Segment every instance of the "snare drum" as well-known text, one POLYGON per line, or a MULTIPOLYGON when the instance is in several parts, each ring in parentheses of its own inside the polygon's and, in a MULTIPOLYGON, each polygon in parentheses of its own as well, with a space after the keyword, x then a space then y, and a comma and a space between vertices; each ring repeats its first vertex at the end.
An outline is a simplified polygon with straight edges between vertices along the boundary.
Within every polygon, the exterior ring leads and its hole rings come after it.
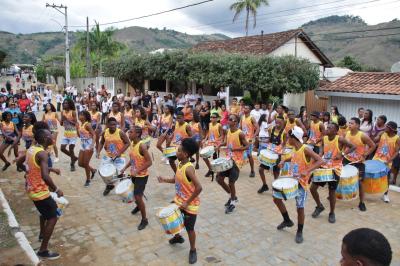
POLYGON ((129 203, 133 201, 133 197, 134 185, 130 179, 125 179, 118 183, 115 188, 115 193, 121 197, 123 202, 129 203))
POLYGON ((112 181, 117 172, 117 171, 116 167, 110 162, 106 162, 108 163, 102 163, 99 168, 98 170, 101 177, 105 184, 109 184, 113 182, 112 181))
POLYGON ((233 161, 232 159, 224 158, 217 158, 211 162, 211 169, 212 171, 217 173, 222 172, 224 172, 232 168, 233 166, 233 161))
POLYGON ((365 163, 365 177, 362 182, 362 185, 365 192, 370 194, 385 193, 388 189, 388 184, 387 179, 388 169, 386 165, 382 162, 377 160, 366 160, 365 163))
POLYGON ((272 182, 273 192, 273 197, 279 199, 285 199, 283 200, 291 199, 296 197, 298 193, 298 182, 296 179, 290 178, 280 178, 272 182))
POLYGON ((284 161, 292 156, 293 150, 293 148, 289 148, 288 147, 284 148, 284 149, 282 153, 281 160, 284 161))
POLYGON ((184 221, 181 212, 176 204, 172 204, 158 211, 157 216, 166 234, 171 235, 175 235, 181 232, 184 228, 184 221))
POLYGON ((328 169, 320 168, 313 171, 313 182, 317 183, 320 182, 328 182, 335 181, 335 180, 332 169, 328 169))
POLYGON ((336 190, 336 198, 339 200, 349 201, 350 200, 356 199, 358 195, 359 185, 359 180, 358 169, 355 167, 351 165, 347 165, 342 168, 340 179, 336 190))
POLYGON ((64 213, 64 209, 68 206, 69 202, 65 197, 58 197, 58 195, 56 193, 52 192, 50 192, 51 197, 53 198, 57 205, 57 216, 60 217, 64 213))
POLYGON ((172 146, 170 147, 168 147, 163 150, 163 153, 166 158, 167 156, 167 158, 176 156, 176 149, 177 151, 176 147, 172 146))
POLYGON ((277 163, 279 156, 278 154, 271 151, 272 150, 265 149, 263 150, 261 150, 259 155, 258 158, 260 163, 266 166, 271 167, 275 166, 277 163))
POLYGON ((200 154, 199 152, 200 157, 205 158, 209 158, 213 155, 215 151, 214 146, 208 146, 200 150, 200 154))

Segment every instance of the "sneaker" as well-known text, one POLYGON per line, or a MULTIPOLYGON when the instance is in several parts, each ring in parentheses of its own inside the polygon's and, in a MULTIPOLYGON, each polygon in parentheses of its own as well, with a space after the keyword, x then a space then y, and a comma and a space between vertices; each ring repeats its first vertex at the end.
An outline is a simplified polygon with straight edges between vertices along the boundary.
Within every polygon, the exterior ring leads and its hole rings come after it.
POLYGON ((314 218, 317 218, 320 214, 321 213, 326 209, 321 205, 322 206, 317 206, 312 214, 313 219, 314 218))
POLYGON ((225 214, 229 214, 232 213, 235 208, 235 205, 233 204, 231 204, 226 208, 225 213, 225 214))
POLYGON ((260 194, 269 190, 269 188, 267 184, 263 184, 262 186, 257 192, 260 194))
POLYGON ((174 237, 169 240, 169 244, 173 245, 176 244, 180 244, 184 243, 185 240, 184 239, 181 235, 175 235, 174 237))
POLYGON ((199 168, 199 164, 196 164, 195 167, 196 170, 200 169, 199 168))
POLYGON ((389 203, 390 201, 389 196, 388 198, 388 194, 383 194, 382 198, 381 198, 385 203, 389 203))
POLYGON ((336 221, 335 214, 333 213, 329 213, 329 215, 328 219, 329 223, 335 223, 336 221))
POLYGON ((97 171, 98 170, 95 170, 91 172, 91 179, 93 179, 97 171))
POLYGON ((206 174, 205 177, 210 177, 213 173, 210 169, 206 174))
POLYGON ((76 171, 75 165, 73 164, 71 164, 70 167, 70 171, 72 172, 76 171))
POLYGON ((195 162, 195 159, 194 158, 190 158, 190 162, 193 163, 195 162))
POLYGON ((189 264, 193 264, 197 262, 197 254, 196 250, 190 250, 189 255, 189 264))
POLYGON ((59 158, 57 157, 54 158, 54 163, 55 163, 59 162, 59 158))
POLYGON ((288 221, 284 221, 276 227, 278 228, 276 229, 280 230, 284 229, 286 227, 291 227, 295 224, 290 220, 288 221))
POLYGON ((6 169, 12 164, 8 162, 6 163, 5 164, 2 169, 2 171, 8 170, 6 169))
POLYGON ((358 208, 359 206, 359 210, 364 212, 365 210, 366 212, 366 207, 364 202, 360 202, 358 208))
POLYGON ((138 214, 137 213, 140 211, 137 205, 131 212, 132 215, 138 214))
POLYGON ((138 230, 141 230, 145 229, 148 224, 148 220, 146 219, 142 219, 138 227, 138 230))
MULTIPOLYGON (((231 205, 231 198, 229 198, 227 202, 226 202, 224 206, 227 207, 230 205, 231 205)), ((235 201, 237 204, 238 200, 237 197, 235 197, 235 201)))
POLYGON ((299 232, 299 230, 296 234, 295 238, 295 242, 299 244, 303 242, 303 236, 302 232, 299 232))
POLYGON ((250 173, 249 177, 254 178, 255 176, 255 172, 250 172, 250 173))
POLYGON ((169 165, 170 164, 168 158, 165 162, 166 165, 169 165))
POLYGON ((85 185, 84 183, 84 187, 89 187, 90 183, 90 180, 86 180, 85 185))
POLYGON ((37 252, 37 254, 41 259, 54 260, 59 258, 61 256, 58 253, 54 252, 53 252, 46 250, 47 251, 37 252))
POLYGON ((103 196, 107 196, 110 192, 112 189, 106 187, 104 191, 103 192, 103 196))

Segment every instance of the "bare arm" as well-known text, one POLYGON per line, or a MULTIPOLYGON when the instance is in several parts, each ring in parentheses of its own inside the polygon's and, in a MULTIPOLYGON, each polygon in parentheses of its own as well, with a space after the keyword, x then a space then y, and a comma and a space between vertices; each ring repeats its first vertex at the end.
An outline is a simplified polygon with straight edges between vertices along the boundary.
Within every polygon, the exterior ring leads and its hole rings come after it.
POLYGON ((38 165, 40 165, 41 171, 41 175, 44 181, 49 187, 51 191, 57 191, 57 195, 60 196, 64 195, 63 194, 61 190, 57 190, 57 188, 49 174, 48 161, 48 153, 44 151, 40 151, 42 152, 37 153, 35 157, 36 157, 35 160, 38 165))
POLYGON ((192 166, 188 167, 187 166, 185 173, 187 178, 190 179, 193 184, 195 188, 194 192, 192 194, 182 205, 182 206, 185 210, 189 204, 201 193, 202 189, 202 187, 195 173, 194 167, 192 166))
POLYGON ((239 137, 240 141, 243 146, 237 149, 232 149, 232 153, 234 151, 243 151, 247 150, 250 144, 249 143, 246 139, 244 134, 242 131, 239 135, 239 137))
POLYGON ((104 146, 105 142, 104 136, 105 132, 104 131, 101 135, 100 141, 100 145, 97 147, 96 156, 98 159, 100 154, 100 153, 104 146))
POLYGON ((369 148, 363 156, 365 157, 363 158, 366 158, 371 154, 373 153, 376 147, 376 145, 368 135, 364 134, 363 133, 361 139, 363 143, 367 145, 369 148))
POLYGON ((129 148, 130 144, 129 138, 127 136, 121 129, 120 132, 120 136, 123 141, 124 145, 120 152, 119 151, 116 157, 119 157, 120 156, 129 148))
POLYGON ((252 123, 255 128, 255 136, 258 136, 260 129, 259 125, 258 124, 254 118, 252 116, 251 121, 252 123))
POLYGON ((308 175, 314 170, 320 167, 324 162, 320 156, 313 151, 307 147, 304 149, 305 155, 305 156, 312 159, 311 162, 312 162, 309 166, 305 172, 301 173, 302 176, 306 176, 308 175))

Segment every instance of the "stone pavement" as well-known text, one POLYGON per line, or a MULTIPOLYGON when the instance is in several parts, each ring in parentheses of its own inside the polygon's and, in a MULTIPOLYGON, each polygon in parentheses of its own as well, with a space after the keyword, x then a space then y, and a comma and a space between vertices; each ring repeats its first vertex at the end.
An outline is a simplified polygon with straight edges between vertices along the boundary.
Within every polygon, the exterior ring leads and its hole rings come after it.
MULTIPOLYGON (((198 172, 204 191, 200 194, 201 201, 200 212, 195 227, 197 234, 198 265, 214 264, 229 265, 338 265, 340 258, 341 239, 350 230, 361 227, 369 227, 381 231, 389 240, 394 252, 393 265, 400 265, 400 194, 391 193, 391 204, 383 203, 378 196, 368 196, 367 204, 368 212, 362 213, 357 209, 358 201, 346 202, 338 202, 336 213, 337 223, 332 225, 327 220, 328 211, 323 212, 318 219, 310 218, 315 205, 310 194, 306 206, 306 221, 304 229, 304 243, 300 245, 294 242, 296 226, 284 231, 277 231, 276 226, 281 222, 282 218, 272 201, 271 191, 258 195, 257 191, 261 184, 259 177, 249 178, 249 166, 245 166, 237 183, 239 203, 236 210, 230 215, 224 214, 224 204, 229 197, 216 182, 204 177, 206 166, 202 161, 198 172)), ((61 156, 60 162, 54 165, 62 169, 61 176, 51 175, 56 183, 64 192, 70 203, 56 227, 56 231, 50 243, 51 248, 61 253, 62 258, 54 262, 46 262, 46 265, 74 265, 78 264, 97 265, 187 265, 189 251, 187 235, 183 232, 186 241, 183 245, 171 246, 155 215, 157 208, 168 205, 174 194, 174 185, 157 183, 156 175, 172 176, 172 171, 169 166, 160 162, 160 153, 153 145, 151 151, 154 156, 154 160, 145 194, 148 199, 146 203, 150 225, 144 231, 138 231, 137 226, 140 221, 140 215, 134 216, 130 214, 133 205, 122 202, 113 192, 107 197, 101 196, 105 185, 98 174, 89 188, 84 188, 84 171, 77 167, 77 171, 71 173, 65 156, 61 156)), ((8 182, 0 184, 10 203, 23 230, 34 248, 40 247, 37 240, 39 227, 35 208, 24 193, 24 183, 22 174, 15 171, 15 165, 4 173, 0 173, 8 182)), ((286 204, 292 219, 296 222, 295 201, 289 200, 286 204)), ((319 189, 326 208, 329 204, 326 199, 327 188, 319 189)), ((92 166, 99 167, 99 160, 92 158, 92 166)))

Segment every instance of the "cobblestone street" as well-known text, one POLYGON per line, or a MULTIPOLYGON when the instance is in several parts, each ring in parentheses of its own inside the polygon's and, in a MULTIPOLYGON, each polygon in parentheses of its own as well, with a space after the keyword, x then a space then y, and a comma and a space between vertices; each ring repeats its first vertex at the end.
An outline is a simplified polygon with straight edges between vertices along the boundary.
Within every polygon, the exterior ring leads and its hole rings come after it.
MULTIPOLYGON (((328 209, 317 219, 310 218, 315 204, 310 194, 307 200, 306 209, 306 221, 304 229, 304 243, 299 245, 294 242, 296 226, 281 232, 275 228, 283 220, 273 203, 270 191, 260 195, 256 193, 261 184, 259 177, 249 178, 249 166, 244 166, 237 184, 239 204, 234 212, 228 216, 224 212, 224 204, 229 197, 216 182, 204 177, 206 166, 202 161, 198 173, 203 186, 203 191, 200 196, 201 200, 200 212, 196 224, 197 235, 198 265, 212 264, 233 265, 339 265, 341 240, 349 230, 361 227, 369 227, 380 231, 389 239, 394 253, 392 265, 400 265, 400 194, 391 192, 391 203, 387 204, 380 200, 379 196, 368 195, 366 203, 368 212, 362 213, 357 209, 358 201, 346 202, 338 202, 336 213, 337 223, 332 225, 328 221, 328 209)), ((189 251, 187 235, 183 234, 186 240, 183 245, 171 246, 155 215, 158 207, 168 206, 174 194, 174 185, 158 184, 156 175, 172 176, 172 169, 160 161, 160 153, 155 148, 154 142, 151 149, 154 159, 145 193, 148 199, 146 203, 150 225, 144 231, 138 231, 137 226, 140 221, 140 215, 131 215, 132 204, 123 203, 119 197, 112 192, 109 196, 103 198, 104 183, 97 174, 89 189, 84 187, 84 171, 79 167, 76 172, 69 172, 69 164, 63 154, 55 166, 61 168, 62 172, 61 176, 52 175, 55 182, 63 191, 70 204, 56 226, 56 230, 50 242, 50 247, 61 254, 62 258, 54 262, 46 262, 45 265, 74 265, 78 264, 95 265, 186 265, 189 251)), ((38 237, 39 221, 34 206, 24 193, 24 176, 12 167, 1 173, 1 186, 18 220, 34 249, 39 247, 38 237)), ((289 200, 286 204, 293 222, 297 219, 294 200, 289 200)), ((326 188, 319 190, 325 207, 329 207, 326 188)), ((92 158, 92 165, 98 167, 100 161, 92 158)), ((270 185, 271 177, 268 175, 270 185)))

